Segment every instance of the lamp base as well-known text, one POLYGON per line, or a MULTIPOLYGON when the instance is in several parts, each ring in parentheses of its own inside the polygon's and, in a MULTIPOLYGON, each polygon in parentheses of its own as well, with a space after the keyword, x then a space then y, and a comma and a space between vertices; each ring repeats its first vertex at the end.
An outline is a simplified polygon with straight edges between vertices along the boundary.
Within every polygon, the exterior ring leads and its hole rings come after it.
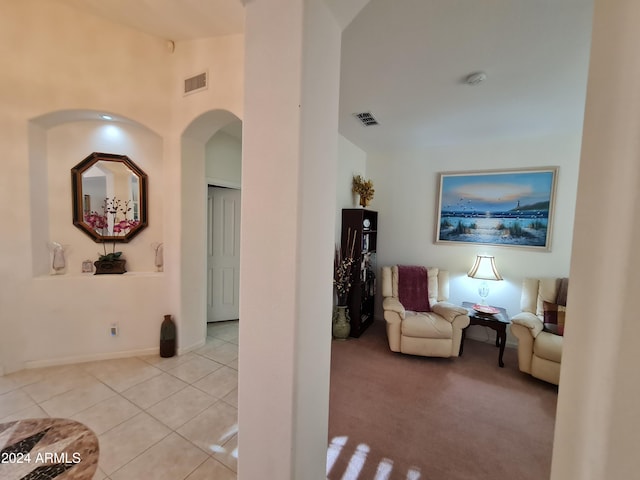
POLYGON ((478 288, 478 293, 481 299, 480 305, 487 305, 486 299, 488 296, 490 291, 489 286, 486 282, 482 282, 478 288))

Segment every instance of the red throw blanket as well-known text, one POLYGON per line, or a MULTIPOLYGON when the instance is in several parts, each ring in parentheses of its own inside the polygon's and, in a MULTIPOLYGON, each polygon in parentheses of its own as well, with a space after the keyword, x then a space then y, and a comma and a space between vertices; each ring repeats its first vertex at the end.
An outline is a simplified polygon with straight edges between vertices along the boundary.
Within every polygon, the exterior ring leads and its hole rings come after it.
POLYGON ((402 266, 398 265, 398 294, 399 300, 406 310, 421 312, 430 312, 428 288, 428 276, 426 267, 414 266, 402 266))

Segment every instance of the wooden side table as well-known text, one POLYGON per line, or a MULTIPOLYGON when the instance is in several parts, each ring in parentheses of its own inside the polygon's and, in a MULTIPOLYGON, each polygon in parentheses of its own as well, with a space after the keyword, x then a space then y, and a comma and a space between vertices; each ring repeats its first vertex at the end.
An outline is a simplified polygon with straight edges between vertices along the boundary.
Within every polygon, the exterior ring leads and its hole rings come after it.
MULTIPOLYGON (((511 323, 505 309, 501 307, 493 307, 500 311, 495 314, 486 314, 478 312, 471 307, 475 304, 471 302, 463 302, 462 306, 469 311, 470 325, 479 325, 488 327, 496 331, 496 347, 499 347, 498 363, 499 367, 504 367, 503 357, 506 341, 506 327, 511 323)), ((462 336, 459 355, 462 355, 466 332, 466 328, 462 330, 462 336)))

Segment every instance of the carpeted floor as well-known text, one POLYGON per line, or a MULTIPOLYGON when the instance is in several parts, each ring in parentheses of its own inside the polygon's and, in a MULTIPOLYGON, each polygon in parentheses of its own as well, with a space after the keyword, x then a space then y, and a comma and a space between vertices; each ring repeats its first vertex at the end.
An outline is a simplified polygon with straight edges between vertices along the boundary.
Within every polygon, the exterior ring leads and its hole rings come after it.
POLYGON ((384 323, 377 321, 360 338, 332 342, 328 470, 328 480, 377 479, 430 480, 543 480, 549 478, 557 393, 557 387, 535 379, 518 371, 516 349, 507 348, 504 355, 505 369, 497 366, 498 349, 492 344, 467 339, 463 357, 448 359, 417 357, 391 352, 388 348, 384 323))

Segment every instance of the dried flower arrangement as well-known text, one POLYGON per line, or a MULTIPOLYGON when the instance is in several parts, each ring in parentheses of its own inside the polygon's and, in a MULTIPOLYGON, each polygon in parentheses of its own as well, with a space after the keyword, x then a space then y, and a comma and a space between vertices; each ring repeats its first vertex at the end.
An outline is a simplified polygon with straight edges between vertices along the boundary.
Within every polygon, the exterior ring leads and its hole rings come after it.
POLYGON ((360 195, 360 204, 364 207, 368 206, 369 202, 373 199, 375 191, 373 187, 373 182, 369 179, 365 180, 361 175, 354 175, 352 183, 352 192, 360 195))
POLYGON ((354 262, 354 252, 357 234, 356 231, 351 239, 351 230, 349 228, 346 242, 347 250, 343 252, 337 245, 335 249, 334 262, 334 278, 333 282, 336 290, 338 305, 346 305, 349 292, 352 285, 351 281, 352 275, 352 269, 354 262))

